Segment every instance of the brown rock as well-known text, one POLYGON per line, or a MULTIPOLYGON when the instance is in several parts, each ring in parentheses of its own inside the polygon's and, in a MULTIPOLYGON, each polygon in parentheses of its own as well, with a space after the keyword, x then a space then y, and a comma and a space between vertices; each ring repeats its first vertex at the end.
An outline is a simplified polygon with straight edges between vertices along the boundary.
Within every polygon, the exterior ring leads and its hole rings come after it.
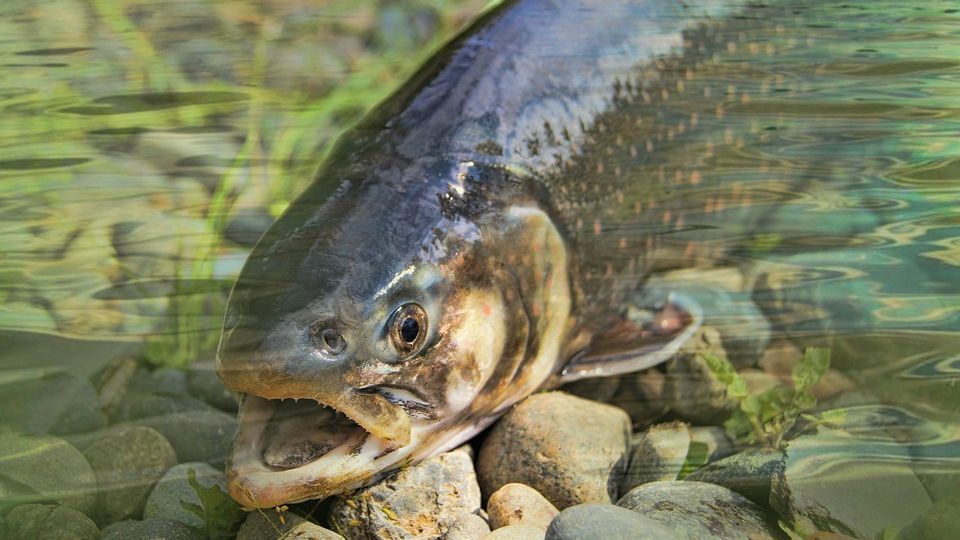
POLYGON ((490 526, 495 529, 511 525, 524 524, 546 530, 553 518, 559 514, 559 510, 538 492, 534 489, 523 484, 512 483, 504 486, 491 495, 487 507, 490 518, 490 526))
POLYGON ((481 487, 487 496, 509 483, 523 483, 535 489, 559 509, 585 502, 609 502, 616 494, 617 480, 624 471, 630 432, 630 421, 625 412, 615 407, 582 399, 560 392, 549 392, 530 396, 505 415, 494 427, 480 450, 477 466, 481 487))
POLYGON ((543 540, 545 537, 545 531, 533 526, 522 524, 512 525, 496 529, 483 538, 485 540, 543 540))

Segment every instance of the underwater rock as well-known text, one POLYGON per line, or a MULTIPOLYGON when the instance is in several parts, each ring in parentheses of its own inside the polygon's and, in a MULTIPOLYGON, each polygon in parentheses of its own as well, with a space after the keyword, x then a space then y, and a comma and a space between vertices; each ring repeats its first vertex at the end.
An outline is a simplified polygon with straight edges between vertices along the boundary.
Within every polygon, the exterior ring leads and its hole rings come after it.
POLYGON ((226 479, 224 473, 205 463, 195 462, 179 464, 168 470, 159 481, 147 499, 143 514, 144 519, 163 518, 177 521, 191 527, 204 529, 206 525, 200 517, 186 509, 183 505, 200 505, 201 501, 197 493, 189 481, 189 471, 194 471, 197 483, 205 488, 209 488, 215 485, 226 493, 226 479))
POLYGON ((550 524, 545 536, 545 540, 579 540, 590 538, 609 540, 667 540, 684 538, 658 522, 631 510, 610 504, 596 503, 588 503, 569 507, 562 512, 550 524))
POLYGON ((484 537, 491 532, 490 527, 487 522, 481 516, 471 513, 464 513, 459 516, 452 522, 444 540, 478 540, 484 537))
POLYGON ((96 477, 99 499, 98 522, 110 523, 140 515, 150 491, 167 470, 176 464, 176 454, 169 442, 159 433, 151 428, 138 426, 126 426, 109 430, 83 451, 96 477))
POLYGON ((625 412, 612 406, 579 398, 560 392, 549 392, 532 395, 514 407, 493 427, 480 450, 477 468, 483 492, 489 495, 509 483, 523 483, 535 489, 559 509, 585 502, 610 502, 616 495, 617 480, 624 472, 630 432, 630 421, 625 412))
POLYGON ((490 533, 484 537, 484 540, 543 540, 545 533, 544 529, 525 524, 515 524, 495 529, 490 533))
POLYGON ((780 537, 780 531, 771 528, 762 509, 742 496, 723 487, 708 483, 689 481, 660 481, 644 484, 632 490, 618 501, 617 505, 632 510, 673 530, 678 536, 691 540, 705 540, 780 537))
POLYGON ((114 423, 130 421, 182 412, 214 410, 209 405, 191 396, 187 389, 185 371, 169 369, 160 369, 150 373, 142 369, 137 369, 128 380, 126 386, 109 409, 110 420, 114 423))
POLYGON ((24 433, 62 435, 77 434, 101 429, 106 423, 96 390, 89 381, 70 372, 50 368, 42 369, 5 370, 0 378, 0 409, 3 413, 4 424, 24 433))
POLYGON ((224 231, 224 236, 233 242, 246 247, 253 247, 260 237, 275 220, 266 209, 259 207, 250 207, 246 208, 239 208, 233 212, 224 231))
POLYGON ((0 435, 0 508, 9 506, 13 500, 19 503, 56 501, 90 516, 95 511, 97 500, 97 488, 95 475, 85 457, 74 447, 62 439, 52 436, 26 435, 3 431, 0 435))
POLYGON ((158 394, 175 395, 182 395, 186 396, 190 394, 187 385, 187 372, 181 369, 166 367, 162 367, 152 371, 149 375, 150 390, 158 394))
POLYGON ((175 520, 158 518, 140 521, 128 520, 114 523, 104 528, 101 532, 100 540, 160 539, 165 540, 202 540, 206 539, 199 531, 175 520))
POLYGON ((62 505, 40 504, 28 504, 16 507, 7 514, 5 523, 0 524, 0 536, 8 540, 97 540, 100 536, 99 529, 89 517, 74 509, 62 505))
MULTIPOLYGON (((286 533, 281 537, 285 540, 344 540, 344 537, 333 531, 311 522, 307 521, 302 521, 295 525, 286 533)), ((268 536, 271 539, 276 536, 268 536)))
POLYGON ((161 433, 170 443, 176 452, 179 462, 204 462, 219 468, 224 466, 232 443, 237 424, 236 418, 220 411, 211 409, 176 413, 140 419, 130 423, 150 427, 161 433))
POLYGON ((736 452, 736 447, 733 441, 730 440, 723 428, 716 426, 699 426, 690 428, 691 438, 691 453, 695 450, 698 445, 700 445, 705 456, 705 463, 711 463, 729 456, 736 452))
MULTIPOLYGON (((792 386, 793 366, 803 358, 803 352, 795 345, 787 341, 778 341, 770 346, 764 353, 759 362, 759 367, 765 372, 777 378, 786 386, 792 386)), ((837 370, 830 368, 810 390, 811 394, 819 400, 828 399, 855 388, 855 383, 848 377, 837 370)))
POLYGON ((239 405, 238 397, 227 389, 217 374, 214 362, 204 362, 191 365, 188 371, 187 382, 190 392, 195 396, 218 409, 235 415, 239 405))
POLYGON ((667 405, 664 394, 665 378, 663 373, 655 369, 650 369, 641 372, 624 376, 621 383, 612 398, 608 400, 610 404, 622 408, 629 416, 635 430, 644 428, 665 414, 667 405))
POLYGON ((653 426, 646 431, 632 436, 627 469, 619 484, 619 493, 623 494, 642 484, 655 481, 677 479, 686 459, 691 440, 691 433, 688 425, 681 422, 672 422, 653 426))
POLYGON ((697 332, 666 365, 666 376, 664 392, 669 408, 680 418, 693 424, 708 425, 718 425, 730 415, 737 404, 726 395, 726 385, 719 381, 701 357, 701 353, 708 353, 727 358, 717 330, 709 327, 701 327, 697 332))
POLYGON ((687 476, 684 480, 710 483, 722 486, 731 490, 762 506, 768 505, 771 487, 771 480, 774 475, 779 473, 783 466, 784 455, 780 451, 769 449, 751 449, 706 465, 687 476))
POLYGON ((888 527, 902 528, 930 510, 932 503, 922 485, 909 466, 909 457, 903 446, 890 441, 852 438, 850 434, 837 430, 822 428, 817 434, 796 438, 788 444, 784 464, 773 477, 769 504, 795 529, 802 532, 829 531, 864 538, 872 538, 888 527))
POLYGON ((282 522, 277 511, 273 509, 265 509, 258 511, 253 511, 249 513, 237 533, 236 540, 259 540, 272 539, 283 536, 294 527, 306 521, 301 516, 288 512, 284 512, 282 522))
POLYGON ((521 524, 529 525, 546 531, 546 529, 559 512, 556 507, 547 500, 536 490, 523 484, 511 483, 500 488, 490 496, 486 509, 489 515, 490 527, 494 529, 510 525, 521 524))
POLYGON ((408 537, 427 538, 442 538, 461 514, 478 512, 482 503, 469 447, 462 447, 401 470, 376 484, 336 498, 331 507, 331 524, 349 538, 391 539, 408 537))

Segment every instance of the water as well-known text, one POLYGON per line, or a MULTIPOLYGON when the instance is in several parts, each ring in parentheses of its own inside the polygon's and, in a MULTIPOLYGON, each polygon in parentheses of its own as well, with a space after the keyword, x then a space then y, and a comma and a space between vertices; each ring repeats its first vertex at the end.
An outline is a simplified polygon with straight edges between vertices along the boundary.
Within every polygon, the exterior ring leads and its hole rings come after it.
MULTIPOLYGON (((255 236, 307 184, 331 139, 407 74, 430 47, 478 9, 480 3, 427 2, 377 10, 372 2, 275 2, 255 7, 243 2, 195 2, 171 8, 158 3, 58 0, 38 4, 7 0, 0 9, 0 313, 0 364, 9 380, 36 377, 38 367, 61 369, 99 381, 129 357, 169 366, 209 361, 218 335, 224 297, 255 236)), ((716 247, 749 277, 748 299, 762 309, 775 341, 830 347, 834 366, 852 380, 861 394, 910 409, 882 409, 937 423, 937 431, 908 454, 917 466, 953 467, 958 454, 955 432, 960 409, 960 205, 960 11, 948 1, 788 2, 746 10, 748 18, 720 27, 727 44, 685 81, 674 99, 665 99, 648 147, 658 161, 649 173, 706 185, 702 213, 717 216, 716 247), (755 230, 736 220, 739 209, 758 205, 771 208, 755 230), (717 108, 698 114, 696 136, 691 116, 706 101, 717 108)))

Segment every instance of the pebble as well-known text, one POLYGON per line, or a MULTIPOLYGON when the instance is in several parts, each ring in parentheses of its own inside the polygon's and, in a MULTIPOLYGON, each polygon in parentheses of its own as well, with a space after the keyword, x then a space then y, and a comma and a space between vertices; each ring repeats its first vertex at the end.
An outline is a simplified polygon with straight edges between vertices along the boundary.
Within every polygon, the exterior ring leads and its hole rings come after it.
POLYGON ((691 442, 691 433, 688 425, 680 421, 652 426, 646 431, 636 435, 632 438, 627 469, 620 482, 619 493, 624 494, 635 487, 645 483, 662 480, 676 480, 684 465, 691 442))
POLYGON ((74 509, 61 505, 39 504, 28 504, 16 507, 7 514, 5 523, 0 524, 0 536, 8 540, 97 540, 101 535, 96 525, 89 517, 74 509))
POLYGON ((464 513, 459 516, 452 522, 444 540, 478 540, 484 537, 491 532, 490 527, 487 522, 480 515, 469 513, 464 513))
POLYGON ((655 369, 651 369, 625 376, 609 403, 623 409, 631 419, 634 430, 640 430, 648 426, 666 413, 668 405, 664 396, 665 378, 663 373, 655 369))
MULTIPOLYGON (((183 463, 168 470, 163 476, 150 494, 146 502, 143 513, 144 519, 157 518, 163 518, 173 520, 195 528, 205 528, 205 523, 200 517, 185 508, 184 505, 201 505, 201 500, 189 481, 188 473, 191 469, 195 472, 197 483, 204 487, 209 488, 216 485, 226 494, 226 479, 224 473, 205 463, 195 462, 193 463, 183 463)), ((237 513, 238 518, 242 519, 245 515, 237 513)))
POLYGON ((139 419, 131 424, 150 427, 164 435, 176 451, 178 462, 204 462, 223 469, 231 448, 237 424, 236 417, 220 411, 209 409, 200 411, 174 413, 161 416, 139 419))
POLYGON ((770 504, 796 531, 807 532, 819 530, 872 539, 887 527, 903 528, 930 510, 932 502, 922 484, 910 468, 910 458, 905 448, 888 440, 858 439, 840 430, 821 428, 818 433, 791 440, 787 447, 784 465, 772 479, 770 504))
POLYGON ((90 516, 95 509, 97 501, 96 480, 93 470, 80 451, 62 439, 53 436, 25 435, 2 431, 0 438, 0 507, 5 506, 13 500, 22 503, 56 501, 90 516))
POLYGON ((562 392, 549 392, 532 395, 509 411, 493 428, 481 447, 477 467, 483 493, 490 495, 508 483, 523 483, 535 489, 559 509, 585 502, 608 502, 616 496, 617 480, 624 472, 630 432, 630 420, 624 411, 615 407, 578 398, 562 392))
POLYGON ((545 532, 543 529, 524 524, 515 524, 495 529, 483 538, 485 540, 544 540, 545 536, 545 532))
POLYGON ((610 540, 667 540, 683 538, 658 522, 647 518, 634 511, 610 504, 596 503, 588 503, 569 507, 562 512, 550 524, 545 536, 545 540, 581 540, 591 538, 610 540))
POLYGON ((764 506, 768 505, 771 488, 771 480, 773 476, 779 473, 783 466, 784 454, 778 450, 766 449, 752 449, 728 457, 707 465, 689 474, 684 480, 712 483, 725 487, 740 494, 759 505, 764 506))
POLYGON ((736 447, 734 443, 726 434, 723 428, 716 426, 699 426, 690 428, 691 438, 691 454, 699 445, 705 457, 704 463, 711 463, 734 454, 736 451, 736 447))
POLYGON ((151 428, 135 426, 126 426, 108 431, 102 438, 85 449, 83 453, 96 476, 99 498, 98 520, 104 523, 110 523, 140 515, 148 495, 162 475, 177 463, 174 450, 163 436, 151 428))
POLYGON ((742 496, 723 487, 707 483, 691 481, 662 481, 644 484, 631 491, 618 501, 617 505, 632 510, 673 530, 677 535, 690 540, 741 539, 751 537, 764 538, 769 537, 778 538, 781 532, 771 528, 762 509, 742 496))
POLYGON ((409 537, 440 538, 448 531, 452 523, 463 513, 474 513, 480 510, 481 499, 469 447, 441 454, 411 467, 404 468, 374 485, 335 499, 330 509, 330 520, 333 527, 349 538, 391 539, 409 537))
MULTIPOLYGON (((792 373, 793 367, 803 356, 803 352, 795 345, 787 341, 778 341, 770 346, 764 353, 759 362, 759 367, 765 372, 779 379, 784 386, 792 386, 792 373)), ((855 388, 855 383, 848 377, 836 369, 830 368, 810 390, 811 394, 819 400, 828 399, 855 388)))
POLYGON ((666 377, 664 391, 670 410, 680 418, 693 424, 708 425, 719 425, 728 417, 737 404, 726 395, 726 385, 719 381, 702 358, 700 353, 709 353, 726 358, 726 354, 717 331, 710 327, 701 327, 697 332, 666 365, 666 377))
POLYGON ((175 520, 158 518, 140 521, 128 520, 114 523, 104 528, 101 532, 100 540, 123 540, 140 539, 163 540, 205 540, 204 536, 197 530, 175 520))
POLYGON ((238 396, 228 390, 218 376, 213 362, 196 363, 190 366, 187 377, 187 383, 192 394, 207 403, 221 410, 232 414, 236 414, 239 404, 238 396))
POLYGON ((502 487, 491 495, 488 501, 486 509, 489 515, 491 529, 497 529, 508 525, 523 524, 546 530, 550 523, 559 513, 556 507, 534 489, 523 484, 511 483, 502 487))
POLYGON ((181 369, 166 367, 161 367, 151 372, 149 376, 150 388, 153 392, 161 394, 188 396, 189 394, 187 383, 187 373, 181 369))
POLYGON ((98 430, 106 426, 106 420, 101 410, 96 390, 88 380, 69 372, 48 368, 42 369, 6 370, 0 378, 0 409, 3 413, 4 422, 10 427, 21 432, 36 434, 68 435, 98 430))
POLYGON ((287 533, 282 536, 282 540, 344 540, 344 537, 333 531, 308 521, 302 521, 291 528, 287 533))

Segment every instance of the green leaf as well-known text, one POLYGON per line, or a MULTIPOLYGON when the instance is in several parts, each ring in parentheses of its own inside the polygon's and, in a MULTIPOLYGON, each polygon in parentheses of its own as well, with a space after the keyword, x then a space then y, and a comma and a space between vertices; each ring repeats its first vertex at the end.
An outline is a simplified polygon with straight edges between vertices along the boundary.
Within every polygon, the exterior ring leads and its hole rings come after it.
POLYGON ((245 514, 238 504, 216 484, 208 488, 200 484, 196 478, 196 473, 194 469, 188 469, 188 481, 200 500, 201 505, 185 502, 181 502, 182 507, 201 518, 205 524, 203 532, 210 540, 225 540, 234 538, 245 514))
POLYGON ((829 368, 830 364, 830 350, 825 348, 810 347, 805 350, 803 358, 793 366, 792 375, 794 388, 797 394, 805 393, 819 381, 829 368))
POLYGON ((691 441, 684 463, 677 478, 681 480, 698 469, 707 464, 709 457, 709 448, 707 444, 699 441, 691 441))
POLYGON ((700 357, 704 360, 710 370, 717 378, 720 382, 726 385, 730 385, 736 376, 736 372, 732 364, 724 357, 711 353, 700 353, 700 357))
POLYGON ((748 388, 746 383, 740 376, 735 374, 732 380, 727 387, 727 393, 728 397, 738 400, 742 399, 748 396, 748 388))

